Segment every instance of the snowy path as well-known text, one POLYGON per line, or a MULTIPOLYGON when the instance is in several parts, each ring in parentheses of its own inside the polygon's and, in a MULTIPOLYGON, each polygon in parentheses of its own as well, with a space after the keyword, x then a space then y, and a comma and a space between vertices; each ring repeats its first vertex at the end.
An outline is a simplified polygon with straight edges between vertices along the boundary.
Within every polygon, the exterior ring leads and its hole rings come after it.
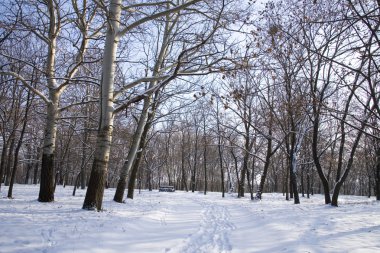
POLYGON ((298 206, 284 200, 281 194, 265 194, 262 202, 252 202, 246 198, 239 199, 229 194, 223 200, 220 193, 208 193, 206 196, 200 193, 188 193, 184 192, 164 193, 144 191, 136 195, 134 200, 127 200, 125 205, 111 201, 115 189, 105 190, 104 204, 105 212, 92 212, 81 210, 85 191, 78 190, 76 197, 71 196, 72 187, 63 188, 58 185, 55 203, 40 203, 36 201, 39 187, 33 186, 16 185, 14 191, 15 200, 5 198, 7 187, 2 187, 0 202, 0 253, 7 253, 88 253, 151 252, 172 253, 216 253, 279 252, 311 252, 315 253, 332 252, 360 252, 371 253, 380 252, 380 204, 374 200, 363 197, 341 196, 341 207, 335 208, 323 205, 322 196, 315 196, 311 199, 301 198, 302 204, 298 206))
POLYGON ((200 202, 189 198, 187 199, 199 204, 202 211, 202 216, 199 225, 199 227, 196 232, 192 234, 178 246, 170 251, 168 252, 181 252, 186 253, 197 252, 201 253, 216 252, 230 252, 232 249, 229 239, 230 231, 236 228, 230 220, 230 216, 228 208, 209 201, 204 201, 200 202))

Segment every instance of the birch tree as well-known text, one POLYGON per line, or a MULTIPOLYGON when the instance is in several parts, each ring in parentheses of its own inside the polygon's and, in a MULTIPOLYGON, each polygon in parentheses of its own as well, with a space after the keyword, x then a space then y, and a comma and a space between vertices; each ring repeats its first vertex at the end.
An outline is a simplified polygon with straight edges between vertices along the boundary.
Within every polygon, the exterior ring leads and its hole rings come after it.
MULTIPOLYGON (((30 83, 25 75, 6 70, 0 71, 1 75, 10 76, 19 80, 40 99, 45 102, 46 108, 46 115, 44 141, 42 151, 42 164, 41 171, 40 190, 38 200, 41 202, 50 202, 54 201, 54 164, 57 123, 60 111, 65 109, 59 106, 60 98, 63 92, 68 88, 80 67, 83 63, 89 40, 93 34, 89 32, 90 25, 96 13, 96 9, 84 0, 81 5, 75 0, 71 2, 71 6, 66 5, 63 1, 56 1, 48 0, 41 2, 33 2, 19 1, 17 6, 21 9, 17 12, 24 16, 15 19, 19 19, 17 28, 21 34, 18 39, 25 35, 33 36, 40 44, 41 48, 47 48, 46 57, 42 66, 35 65, 26 61, 27 65, 45 75, 45 79, 41 85, 42 89, 34 88, 30 83), (65 62, 68 59, 62 59, 59 46, 63 46, 60 40, 62 36, 66 36, 69 32, 77 33, 77 42, 71 52, 73 61, 65 62), (67 24, 73 24, 68 31, 65 25, 67 24), (68 13, 73 10, 73 14, 68 13), (61 64, 69 64, 62 66, 61 64)), ((22 60, 17 58, 2 51, 1 56, 5 58, 10 62, 22 60)), ((66 50, 71 51, 68 47, 66 50)))
MULTIPOLYGON (((145 23, 158 18, 178 12, 195 4, 202 0, 194 0, 175 5, 171 8, 162 10, 140 18, 138 20, 124 26, 120 26, 122 10, 129 12, 138 7, 159 7, 166 6, 166 2, 148 3, 144 3, 122 7, 122 0, 111 0, 107 12, 107 29, 103 60, 100 107, 101 109, 99 127, 97 137, 97 141, 89 184, 83 206, 83 209, 94 210, 101 210, 104 188, 105 178, 109 160, 110 146, 112 137, 113 123, 115 113, 122 111, 128 107, 133 102, 141 100, 146 95, 137 96, 115 109, 114 104, 115 99, 123 92, 143 82, 150 82, 161 81, 161 86, 163 86, 172 80, 178 73, 179 67, 174 69, 174 73, 168 75, 157 77, 144 77, 127 84, 119 91, 115 92, 114 86, 116 59, 116 55, 119 41, 122 37, 127 35, 134 29, 145 23)), ((156 86, 143 93, 149 94, 157 90, 156 86)), ((185 53, 177 57, 180 62, 185 53)), ((137 150, 139 145, 135 145, 137 150)))

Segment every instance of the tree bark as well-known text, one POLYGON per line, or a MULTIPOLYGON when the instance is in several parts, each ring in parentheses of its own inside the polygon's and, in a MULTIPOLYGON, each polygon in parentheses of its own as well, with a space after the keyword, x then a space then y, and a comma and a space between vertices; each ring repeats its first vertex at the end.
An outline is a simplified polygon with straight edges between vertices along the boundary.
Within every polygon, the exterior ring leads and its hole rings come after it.
POLYGON ((362 135, 363 135, 363 131, 366 125, 368 118, 367 116, 367 119, 363 121, 360 129, 358 129, 358 133, 353 144, 349 158, 343 174, 336 183, 334 188, 333 193, 331 204, 333 206, 338 206, 338 202, 339 192, 345 181, 352 167, 355 153, 362 135))
POLYGON ((104 187, 109 160, 109 155, 111 144, 114 118, 113 111, 113 101, 116 55, 119 38, 118 34, 120 21, 121 9, 121 0, 111 0, 109 9, 108 18, 109 19, 104 50, 102 72, 100 116, 100 122, 98 131, 93 163, 85 199, 83 205, 83 209, 92 210, 101 210, 104 191, 104 187))
MULTIPOLYGON (((154 115, 153 113, 148 113, 148 117, 147 122, 144 127, 143 131, 139 145, 139 149, 134 160, 133 165, 131 169, 129 178, 128 187, 127 198, 133 199, 134 193, 135 184, 139 167, 141 163, 142 159, 144 153, 147 140, 148 133, 151 127, 152 122, 154 115)), ((149 188, 151 189, 151 185, 149 188)), ((121 196, 122 200, 123 196, 121 196)), ((116 198, 116 193, 115 196, 116 198)))
MULTIPOLYGON (((272 155, 272 139, 270 138, 268 138, 267 143, 267 151, 264 165, 263 172, 261 176, 259 187, 255 198, 262 199, 263 189, 264 191, 264 186, 268 171, 270 164, 270 159, 272 155)), ((269 135, 270 136, 272 135, 272 131, 270 128, 269 135)))
POLYGON ((18 164, 19 158, 18 160, 19 152, 20 150, 22 145, 26 127, 27 126, 29 109, 30 109, 31 99, 31 93, 32 92, 28 91, 26 104, 22 127, 20 135, 15 151, 13 166, 10 183, 8 191, 8 198, 12 198, 13 191, 13 187, 17 170, 18 164))
POLYGON ((55 92, 51 92, 50 96, 51 96, 52 103, 47 106, 47 114, 45 130, 44 142, 43 147, 42 160, 40 180, 40 188, 38 200, 40 202, 50 202, 54 201, 54 168, 55 146, 56 141, 57 121, 58 113, 57 108, 58 100, 58 96, 55 92))
MULTIPOLYGON (((139 120, 138 125, 133 137, 133 141, 127 157, 121 170, 115 194, 113 200, 121 204, 123 201, 124 192, 126 187, 126 180, 127 176, 134 164, 139 165, 135 163, 136 156, 137 152, 141 152, 143 151, 138 149, 141 148, 140 143, 143 147, 146 144, 142 142, 142 140, 145 130, 147 131, 150 129, 146 129, 147 121, 148 119, 149 109, 151 105, 151 98, 150 96, 146 98, 145 97, 144 102, 143 110, 139 120)), ((137 173, 137 166, 135 173, 137 173)))
POLYGON ((206 118, 204 114, 203 120, 204 122, 203 127, 203 132, 204 146, 203 155, 204 173, 204 195, 208 194, 207 193, 207 188, 208 184, 207 179, 207 145, 206 128, 206 118))
MULTIPOLYGON (((191 178, 191 188, 193 193, 195 192, 196 184, 196 176, 197 170, 198 148, 198 126, 196 126, 195 135, 195 144, 194 151, 193 168, 191 178)), ((196 121, 195 123, 197 123, 196 121)))
POLYGON ((10 182, 11 174, 11 167, 13 163, 13 157, 14 159, 13 152, 15 144, 15 135, 14 131, 13 131, 10 137, 10 143, 9 150, 7 153, 7 160, 5 168, 5 183, 4 181, 5 186, 9 186, 10 182))
POLYGON ((376 153, 376 176, 375 180, 376 188, 376 200, 379 201, 380 201, 380 147, 378 147, 376 153))

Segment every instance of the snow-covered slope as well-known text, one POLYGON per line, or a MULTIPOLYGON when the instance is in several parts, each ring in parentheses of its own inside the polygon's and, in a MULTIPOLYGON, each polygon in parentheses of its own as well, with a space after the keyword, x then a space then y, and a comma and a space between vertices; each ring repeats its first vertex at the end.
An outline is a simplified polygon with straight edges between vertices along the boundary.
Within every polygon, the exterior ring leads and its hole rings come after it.
POLYGON ((127 200, 125 204, 119 204, 111 201, 115 189, 105 190, 104 212, 85 211, 81 209, 85 192, 77 189, 77 196, 71 197, 72 187, 57 186, 55 203, 37 203, 38 186, 26 185, 15 185, 14 192, 15 199, 10 200, 6 198, 7 187, 2 187, 0 203, 0 253, 39 252, 81 253, 146 252, 152 253, 159 252, 245 252, 380 252, 380 203, 364 197, 340 196, 340 207, 336 208, 324 205, 322 196, 313 196, 310 200, 302 198, 299 206, 286 201, 281 194, 264 194, 264 199, 259 202, 252 202, 245 198, 237 199, 235 195, 228 195, 223 200, 220 193, 209 193, 205 196, 199 193, 143 191, 135 196, 135 200, 127 200))

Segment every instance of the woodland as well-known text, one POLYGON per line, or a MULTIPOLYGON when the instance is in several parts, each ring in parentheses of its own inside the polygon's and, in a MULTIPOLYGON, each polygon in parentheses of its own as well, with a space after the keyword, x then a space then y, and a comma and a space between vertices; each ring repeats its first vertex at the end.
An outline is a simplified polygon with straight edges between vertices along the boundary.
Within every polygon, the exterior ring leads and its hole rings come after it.
POLYGON ((228 191, 253 200, 265 199, 266 193, 283 193, 283 198, 297 204, 315 194, 323 194, 324 204, 339 206, 339 195, 375 196, 380 201, 380 70, 380 0, 279 0, 275 1, 223 0, 4 0, 0 4, 0 187, 8 186, 7 198, 14 198, 13 189, 20 184, 35 184, 39 186, 38 202, 54 202, 56 186, 71 187, 75 196, 77 187, 86 192, 82 208, 86 210, 102 210, 105 188, 116 188, 113 201, 123 203, 126 198, 133 199, 136 189, 156 190, 161 186, 174 186, 176 190, 202 193, 219 192, 223 198, 228 191))

